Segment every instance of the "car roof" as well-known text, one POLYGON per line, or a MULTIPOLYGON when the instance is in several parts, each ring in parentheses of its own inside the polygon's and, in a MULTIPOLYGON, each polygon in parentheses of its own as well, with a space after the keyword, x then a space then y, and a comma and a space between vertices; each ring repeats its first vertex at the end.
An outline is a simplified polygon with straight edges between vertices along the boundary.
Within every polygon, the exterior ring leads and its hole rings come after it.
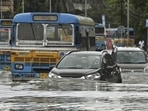
POLYGON ((138 47, 116 47, 116 50, 119 51, 144 51, 138 47))
POLYGON ((72 51, 74 52, 69 52, 70 55, 71 53, 74 54, 95 54, 102 55, 103 53, 104 52, 108 53, 106 52, 108 51, 72 51))

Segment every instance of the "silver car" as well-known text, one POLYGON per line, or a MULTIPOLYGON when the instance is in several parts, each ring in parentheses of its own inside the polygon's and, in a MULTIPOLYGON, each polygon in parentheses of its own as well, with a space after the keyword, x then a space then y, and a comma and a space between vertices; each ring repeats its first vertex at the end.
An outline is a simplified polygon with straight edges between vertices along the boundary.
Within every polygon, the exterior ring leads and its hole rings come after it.
POLYGON ((144 50, 143 50, 138 47, 115 47, 115 48, 112 54, 115 60, 121 68, 121 71, 124 72, 140 72, 142 71, 143 73, 144 69, 148 66, 147 60, 147 56, 144 50))

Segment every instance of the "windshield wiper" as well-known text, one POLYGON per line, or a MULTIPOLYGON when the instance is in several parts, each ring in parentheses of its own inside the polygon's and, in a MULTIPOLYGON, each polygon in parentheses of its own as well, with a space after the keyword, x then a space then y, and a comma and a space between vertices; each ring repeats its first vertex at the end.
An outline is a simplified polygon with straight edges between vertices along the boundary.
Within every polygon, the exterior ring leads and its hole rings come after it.
POLYGON ((130 62, 117 62, 120 63, 125 64, 123 63, 128 64, 142 64, 147 62, 134 62, 130 61, 132 62, 128 61, 130 62))
POLYGON ((73 66, 69 67, 57 67, 60 69, 84 69, 84 67, 80 67, 73 66))
POLYGON ((30 25, 31 25, 31 28, 34 39, 35 39, 35 34, 32 22, 30 25))
POLYGON ((137 62, 135 63, 142 64, 147 62, 137 62))

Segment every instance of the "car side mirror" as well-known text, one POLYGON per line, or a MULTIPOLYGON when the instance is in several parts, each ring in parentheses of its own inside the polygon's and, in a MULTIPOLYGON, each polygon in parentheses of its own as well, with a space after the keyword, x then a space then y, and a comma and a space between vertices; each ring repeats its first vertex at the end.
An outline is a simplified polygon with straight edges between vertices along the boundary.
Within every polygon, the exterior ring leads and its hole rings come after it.
POLYGON ((49 69, 50 72, 52 70, 54 66, 50 66, 49 69))

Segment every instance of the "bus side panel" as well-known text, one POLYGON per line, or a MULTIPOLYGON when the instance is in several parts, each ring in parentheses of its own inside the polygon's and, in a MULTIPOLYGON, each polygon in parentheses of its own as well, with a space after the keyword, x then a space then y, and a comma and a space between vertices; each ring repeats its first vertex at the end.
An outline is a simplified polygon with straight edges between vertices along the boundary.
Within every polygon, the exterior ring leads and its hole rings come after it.
POLYGON ((10 51, 7 51, 3 50, 5 51, 0 51, 0 70, 10 71, 11 67, 10 65, 11 65, 10 55, 10 51))

